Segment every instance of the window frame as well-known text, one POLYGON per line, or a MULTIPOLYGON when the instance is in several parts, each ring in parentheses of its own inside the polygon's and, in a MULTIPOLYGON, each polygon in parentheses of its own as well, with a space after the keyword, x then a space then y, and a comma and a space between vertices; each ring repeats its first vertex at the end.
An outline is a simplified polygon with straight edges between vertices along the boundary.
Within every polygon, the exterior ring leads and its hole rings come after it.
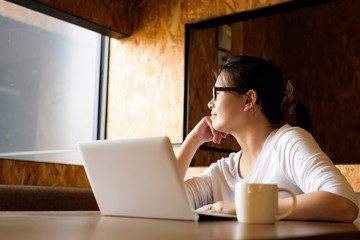
MULTIPOLYGON (((94 105, 95 111, 94 117, 95 121, 93 132, 94 133, 93 138, 97 140, 102 140, 106 138, 106 129, 108 90, 109 72, 110 42, 110 37, 118 39, 127 37, 127 35, 117 32, 113 30, 62 11, 56 9, 35 1, 11 0, 6 0, 6 1, 46 15, 87 29, 99 33, 101 37, 99 63, 99 71, 98 80, 96 88, 97 94, 95 95, 97 104, 94 105)), ((20 156, 35 154, 49 154, 62 152, 55 150, 56 151, 50 150, 51 151, 44 150, 46 151, 23 152, 15 153, 8 156, 12 158, 7 158, 6 154, 0 154, 0 159, 5 159, 29 161, 20 156)), ((65 164, 69 164, 68 162, 64 161, 65 164)), ((71 164, 77 165, 77 163, 70 163, 71 164)), ((50 159, 49 162, 53 162, 50 159)))

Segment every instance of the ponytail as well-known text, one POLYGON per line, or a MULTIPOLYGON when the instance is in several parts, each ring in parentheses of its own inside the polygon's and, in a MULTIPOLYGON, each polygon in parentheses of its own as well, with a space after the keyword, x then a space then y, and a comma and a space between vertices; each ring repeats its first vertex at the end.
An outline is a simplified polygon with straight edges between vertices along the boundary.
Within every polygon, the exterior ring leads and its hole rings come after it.
POLYGON ((295 111, 296 117, 296 119, 294 125, 302 128, 310 132, 310 117, 307 109, 305 105, 299 100, 295 97, 294 92, 294 88, 291 81, 289 79, 285 87, 285 96, 283 100, 281 105, 281 109, 285 112, 289 112, 289 114, 293 114, 295 111))

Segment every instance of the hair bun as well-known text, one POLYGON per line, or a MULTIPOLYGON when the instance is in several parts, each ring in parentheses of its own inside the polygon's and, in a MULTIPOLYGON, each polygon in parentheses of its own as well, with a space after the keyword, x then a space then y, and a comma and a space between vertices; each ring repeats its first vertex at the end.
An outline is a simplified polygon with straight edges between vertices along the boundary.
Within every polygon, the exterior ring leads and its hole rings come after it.
POLYGON ((294 94, 294 88, 290 79, 288 81, 285 88, 285 96, 282 102, 281 107, 282 110, 287 111, 291 114, 294 112, 294 108, 295 108, 298 102, 298 101, 294 94))

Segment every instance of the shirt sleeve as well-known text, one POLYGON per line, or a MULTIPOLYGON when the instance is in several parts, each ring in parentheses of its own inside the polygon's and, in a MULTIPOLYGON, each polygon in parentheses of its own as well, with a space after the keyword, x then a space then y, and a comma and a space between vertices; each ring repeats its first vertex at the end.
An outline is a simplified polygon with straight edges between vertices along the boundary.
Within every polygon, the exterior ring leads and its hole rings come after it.
POLYGON ((281 167, 287 176, 305 193, 320 191, 327 191, 347 198, 353 202, 358 206, 358 202, 355 194, 351 186, 346 179, 337 168, 336 168, 328 157, 320 148, 313 138, 311 134, 299 128, 294 128, 282 137, 281 137, 276 147, 282 148, 278 152, 280 153, 279 160, 280 158, 281 167))
POLYGON ((199 207, 213 203, 211 181, 211 170, 209 169, 214 166, 209 166, 211 167, 205 171, 205 172, 197 176, 195 176, 185 181, 186 190, 187 190, 189 196, 193 203, 194 209, 201 208, 199 207))

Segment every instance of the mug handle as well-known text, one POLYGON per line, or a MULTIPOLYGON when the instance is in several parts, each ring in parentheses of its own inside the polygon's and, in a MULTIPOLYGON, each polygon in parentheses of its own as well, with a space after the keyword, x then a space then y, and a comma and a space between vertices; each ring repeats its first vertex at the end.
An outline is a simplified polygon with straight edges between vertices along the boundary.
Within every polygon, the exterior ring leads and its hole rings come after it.
POLYGON ((295 210, 296 206, 296 197, 293 192, 285 188, 278 188, 278 192, 282 191, 285 192, 289 193, 293 199, 293 203, 291 209, 289 210, 285 213, 279 216, 276 216, 276 220, 280 220, 288 216, 289 215, 295 210))

